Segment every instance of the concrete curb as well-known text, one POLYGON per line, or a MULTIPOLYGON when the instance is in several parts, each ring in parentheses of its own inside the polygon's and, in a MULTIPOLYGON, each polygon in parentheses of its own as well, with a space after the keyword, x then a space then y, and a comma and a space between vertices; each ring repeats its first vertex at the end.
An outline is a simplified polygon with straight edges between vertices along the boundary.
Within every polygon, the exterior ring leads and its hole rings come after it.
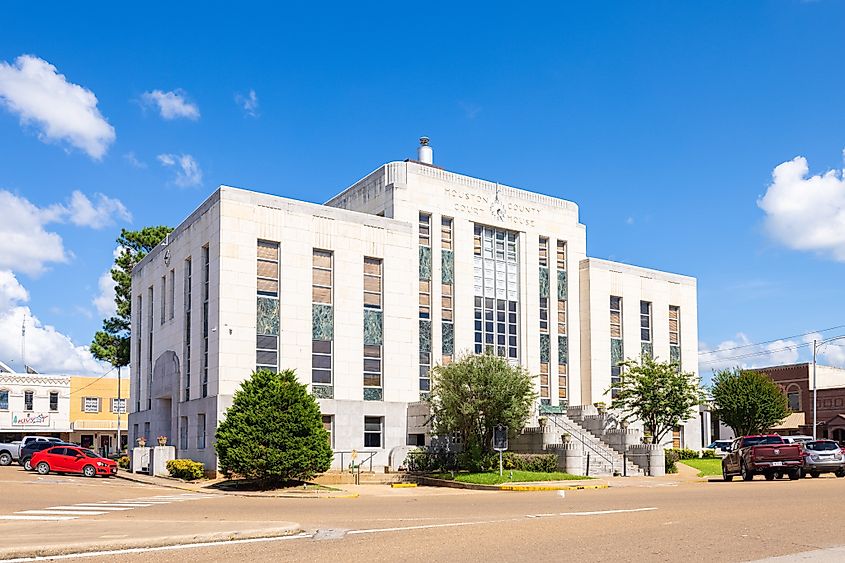
POLYGON ((117 473, 116 477, 137 483, 206 494, 214 494, 224 496, 256 497, 263 498, 288 498, 329 499, 350 499, 359 498, 360 494, 356 492, 338 491, 295 493, 268 493, 245 491, 229 491, 198 486, 191 486, 180 481, 170 483, 168 478, 155 478, 165 480, 165 482, 152 481, 148 478, 140 478, 131 473, 117 473))
POLYGON ((72 554, 127 549, 150 548, 172 546, 187 544, 249 539, 281 537, 295 535, 302 532, 298 523, 284 523, 287 525, 263 530, 230 531, 178 536, 160 537, 132 540, 99 540, 95 543, 63 544, 55 547, 49 546, 42 547, 8 548, 0 549, 0 560, 36 557, 48 557, 72 554))
POLYGON ((609 483, 599 482, 593 484, 553 485, 507 484, 495 485, 488 485, 467 483, 422 476, 415 476, 414 479, 421 485, 461 489, 491 491, 513 491, 520 492, 574 490, 606 489, 610 487, 609 483))

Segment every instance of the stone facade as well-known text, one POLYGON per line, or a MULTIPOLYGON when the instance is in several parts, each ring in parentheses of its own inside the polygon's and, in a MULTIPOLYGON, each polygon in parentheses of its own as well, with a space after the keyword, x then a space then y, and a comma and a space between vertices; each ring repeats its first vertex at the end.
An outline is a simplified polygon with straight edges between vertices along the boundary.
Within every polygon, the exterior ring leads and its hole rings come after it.
POLYGON ((391 464, 407 446, 425 442, 426 415, 417 402, 428 393, 427 368, 489 347, 538 374, 538 390, 547 405, 575 405, 599 402, 610 383, 609 296, 619 289, 624 301, 624 342, 640 351, 638 319, 632 312, 646 298, 653 302, 654 355, 668 358, 669 304, 680 308, 682 362, 686 370, 697 371, 695 279, 586 258, 586 232, 574 203, 454 173, 417 161, 388 162, 322 206, 223 186, 184 221, 163 244, 148 255, 133 271, 132 412, 129 423, 131 438, 167 435, 181 457, 194 458, 214 468, 213 434, 239 385, 259 365, 294 369, 319 400, 340 466, 340 452, 358 451, 378 466, 391 464))

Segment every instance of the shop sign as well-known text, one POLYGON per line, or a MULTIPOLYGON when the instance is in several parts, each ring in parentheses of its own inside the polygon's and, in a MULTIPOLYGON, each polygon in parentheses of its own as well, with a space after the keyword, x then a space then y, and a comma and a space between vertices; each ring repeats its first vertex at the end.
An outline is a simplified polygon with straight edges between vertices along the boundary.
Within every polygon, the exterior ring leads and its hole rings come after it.
POLYGON ((12 426, 31 427, 49 427, 50 423, 50 415, 42 413, 13 413, 11 422, 12 426))

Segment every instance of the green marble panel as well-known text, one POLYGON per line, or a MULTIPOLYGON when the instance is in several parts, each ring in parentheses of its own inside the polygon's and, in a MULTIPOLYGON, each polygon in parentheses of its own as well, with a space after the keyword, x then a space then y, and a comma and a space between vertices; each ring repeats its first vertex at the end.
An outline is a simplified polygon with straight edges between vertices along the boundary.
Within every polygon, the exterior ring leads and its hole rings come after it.
POLYGON ((383 390, 380 388, 363 388, 363 400, 368 401, 383 401, 383 390))
POLYGON ((431 353, 432 349, 432 326, 430 320, 419 319, 420 344, 419 347, 421 352, 431 353))
POLYGON ((312 385, 312 393, 316 398, 321 399, 333 399, 333 386, 329 385, 312 385))
POLYGON ((268 335, 279 335, 280 324, 279 313, 279 300, 266 297, 258 297, 257 301, 256 330, 257 334, 268 335))
POLYGON ((550 363, 550 334, 540 334, 540 363, 550 363))
POLYGON ((432 270, 432 259, 431 248, 426 246, 419 246, 419 279, 426 281, 431 280, 432 270))
POLYGON ((568 298, 567 279, 567 271, 563 270, 557 270, 557 288, 558 300, 565 300, 568 298))
POLYGON ((653 344, 650 342, 641 342, 641 355, 644 357, 653 358, 653 344))
POLYGON ((558 365, 566 365, 568 362, 568 336, 564 335, 558 335, 558 365))
POLYGON ((623 341, 620 339, 613 338, 615 339, 611 339, 611 365, 616 366, 624 360, 623 341))
POLYGON ((454 284, 454 255, 452 250, 441 250, 441 262, 442 284, 454 284))
POLYGON ((312 336, 313 340, 329 341, 333 339, 333 306, 326 304, 312 304, 312 336))
POLYGON ((454 324, 450 322, 442 322, 442 355, 454 355, 454 324))
POLYGON ((670 363, 681 364, 681 354, 680 347, 676 345, 670 345, 670 363))
POLYGON ((550 283, 549 278, 549 271, 548 267, 540 266, 539 269, 539 280, 540 292, 539 294, 541 298, 545 298, 549 297, 549 287, 550 283))
POLYGON ((383 312, 371 309, 364 309, 364 345, 383 345, 383 312))

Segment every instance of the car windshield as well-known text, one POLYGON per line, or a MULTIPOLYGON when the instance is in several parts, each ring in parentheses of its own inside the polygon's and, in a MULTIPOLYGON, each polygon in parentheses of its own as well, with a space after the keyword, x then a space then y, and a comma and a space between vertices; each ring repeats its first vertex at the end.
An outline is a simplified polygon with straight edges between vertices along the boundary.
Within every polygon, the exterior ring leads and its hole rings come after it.
POLYGON ((743 441, 743 446, 769 445, 782 444, 784 443, 783 439, 779 436, 760 436, 756 437, 745 438, 743 441))
POLYGON ((838 443, 831 441, 812 441, 806 443, 805 446, 808 450, 809 449, 816 451, 832 451, 839 449, 838 443))

